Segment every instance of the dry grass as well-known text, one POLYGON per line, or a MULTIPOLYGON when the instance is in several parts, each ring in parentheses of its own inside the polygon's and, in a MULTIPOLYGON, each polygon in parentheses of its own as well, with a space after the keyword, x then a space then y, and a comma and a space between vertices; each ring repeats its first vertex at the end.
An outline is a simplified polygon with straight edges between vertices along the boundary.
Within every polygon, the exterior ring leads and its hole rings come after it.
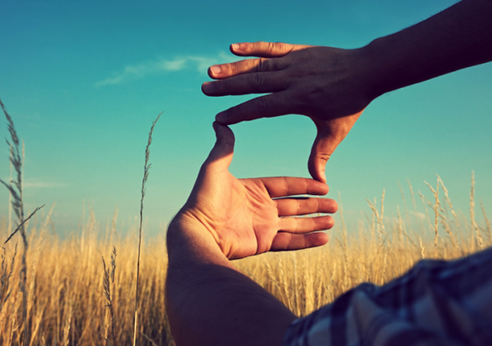
MULTIPOLYGON (((429 219, 419 220, 406 213, 390 219, 384 212, 384 204, 374 201, 369 204, 370 215, 359 222, 359 230, 346 230, 342 207, 339 214, 341 218, 332 232, 330 244, 322 248, 290 253, 271 253, 235 262, 238 268, 258 282, 282 301, 300 317, 328 303, 347 290, 363 282, 382 284, 402 274, 417 261, 428 256, 449 259, 469 254, 491 244, 491 227, 483 209, 484 221, 481 227, 474 218, 466 220, 454 211, 442 181, 438 178, 438 189, 442 191, 440 198, 429 205, 429 219), (409 228, 403 219, 409 220, 416 228, 409 228), (435 240, 437 210, 437 246, 435 240)), ((31 251, 27 255, 28 322, 31 345, 100 345, 109 344, 124 345, 132 343, 136 279, 135 259, 137 255, 138 225, 128 231, 128 236, 122 238, 116 228, 116 216, 104 231, 91 214, 79 234, 61 241, 49 228, 52 223, 49 215, 43 217, 39 216, 27 226, 31 251), (101 256, 112 259, 109 265, 102 265, 101 256)), ((140 293, 143 298, 139 302, 139 322, 138 329, 140 345, 173 345, 166 321, 163 288, 167 268, 164 235, 158 239, 153 239, 142 246, 140 270, 140 293)), ((24 326, 22 315, 22 293, 19 283, 21 264, 16 255, 16 243, 11 242, 3 250, 0 271, 2 286, 0 293, 0 345, 15 345, 20 344, 24 326)), ((0 236, 5 239, 9 226, 6 215, 1 221, 0 236)), ((435 184, 431 195, 437 196, 435 184)), ((424 203, 430 203, 422 194, 424 203)))
MULTIPOLYGON (((138 337, 138 345, 173 345, 165 313, 164 287, 167 264, 164 235, 140 245, 142 232, 141 223, 126 231, 127 236, 122 237, 122 230, 117 230, 117 212, 106 229, 102 229, 92 213, 77 234, 62 241, 50 227, 52 209, 44 216, 37 214, 29 220, 38 209, 25 219, 22 204, 21 165, 18 137, 9 120, 13 144, 11 148, 12 163, 18 177, 11 183, 2 182, 10 191, 18 226, 13 225, 11 215, 0 215, 0 242, 5 241, 15 227, 19 230, 20 237, 15 237, 0 250, 0 345, 129 345, 138 337), (19 259, 18 241, 24 246, 19 259), (111 258, 110 264, 106 265, 104 258, 111 258)), ((333 300, 347 290, 363 282, 370 282, 381 285, 404 273, 417 261, 429 257, 443 259, 459 258, 492 245, 492 229, 482 204, 483 226, 476 220, 474 177, 472 173, 470 196, 470 218, 466 219, 455 212, 446 188, 439 176, 435 187, 428 184, 432 197, 432 202, 419 192, 426 218, 417 218, 408 212, 403 190, 400 186, 405 207, 404 215, 398 207, 396 217, 388 217, 384 203, 384 190, 380 201, 368 201, 370 214, 359 221, 358 229, 348 230, 343 215, 343 207, 339 208, 339 221, 333 231, 330 244, 322 248, 288 253, 271 253, 235 262, 238 269, 259 283, 282 301, 298 316, 303 316, 333 300)), ((145 182, 148 176, 148 149, 147 145, 142 194, 142 203, 145 193, 145 182)), ((418 214, 413 188, 409 183, 410 194, 414 209, 414 215, 418 214)))

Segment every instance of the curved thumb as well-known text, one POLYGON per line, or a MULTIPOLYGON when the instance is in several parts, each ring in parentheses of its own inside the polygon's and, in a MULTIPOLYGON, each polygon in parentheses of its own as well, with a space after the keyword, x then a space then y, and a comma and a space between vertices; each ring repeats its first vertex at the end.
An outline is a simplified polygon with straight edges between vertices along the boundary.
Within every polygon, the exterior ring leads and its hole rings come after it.
POLYGON ((317 129, 317 135, 313 145, 309 159, 308 166, 309 171, 313 178, 316 180, 326 183, 325 170, 326 164, 332 154, 340 143, 347 135, 363 111, 363 110, 352 115, 336 118, 323 122, 315 122, 317 129))
POLYGON ((214 122, 213 125, 216 135, 216 142, 207 159, 204 164, 205 167, 212 168, 215 170, 227 169, 230 165, 233 155, 235 139, 234 135, 232 131, 228 126, 222 125, 217 122, 214 122))
POLYGON ((320 131, 320 128, 318 126, 318 132, 312 147, 310 155, 308 162, 308 169, 313 179, 317 180, 321 182, 326 183, 326 179, 325 170, 326 164, 337 145, 333 143, 334 139, 328 135, 325 131, 320 131))

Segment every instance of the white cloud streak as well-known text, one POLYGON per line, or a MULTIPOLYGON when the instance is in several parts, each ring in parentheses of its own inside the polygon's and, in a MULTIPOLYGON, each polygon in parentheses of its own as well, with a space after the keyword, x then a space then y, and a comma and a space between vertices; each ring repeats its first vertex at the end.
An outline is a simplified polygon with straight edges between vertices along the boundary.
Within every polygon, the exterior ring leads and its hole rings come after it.
POLYGON ((95 83, 95 86, 98 87, 121 84, 130 80, 144 78, 150 76, 157 75, 166 72, 177 72, 189 69, 195 69, 198 73, 205 74, 209 66, 221 62, 227 62, 232 58, 222 51, 216 57, 196 56, 177 57, 172 60, 159 59, 145 62, 133 65, 127 65, 122 71, 114 73, 113 75, 95 83))
POLYGON ((63 188, 68 187, 68 184, 60 182, 53 182, 34 180, 27 180, 23 182, 23 188, 29 189, 34 188, 63 188))
POLYGON ((419 212, 409 211, 410 214, 415 216, 417 219, 424 220, 426 218, 426 214, 421 212, 419 212))

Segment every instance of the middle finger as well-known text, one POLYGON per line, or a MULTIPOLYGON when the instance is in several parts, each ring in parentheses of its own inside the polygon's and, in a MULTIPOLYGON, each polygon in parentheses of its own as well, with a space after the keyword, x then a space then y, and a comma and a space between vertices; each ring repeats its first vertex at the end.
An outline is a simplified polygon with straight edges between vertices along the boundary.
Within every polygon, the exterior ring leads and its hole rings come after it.
POLYGON ((337 210, 337 202, 331 199, 321 198, 287 198, 285 199, 279 199, 273 200, 277 203, 278 216, 289 216, 306 215, 316 213, 335 213, 337 210))
POLYGON ((210 82, 206 82, 202 84, 202 89, 203 93, 210 96, 241 95, 255 93, 270 93, 285 90, 288 86, 287 79, 282 71, 274 71, 272 72, 257 72, 239 75, 228 78, 210 82))
POLYGON ((285 59, 275 58, 271 59, 265 58, 257 58, 255 59, 248 59, 230 63, 214 65, 209 68, 208 71, 209 76, 214 79, 220 79, 235 76, 246 73, 255 72, 259 72, 276 71, 281 70, 287 67, 287 63, 285 59))

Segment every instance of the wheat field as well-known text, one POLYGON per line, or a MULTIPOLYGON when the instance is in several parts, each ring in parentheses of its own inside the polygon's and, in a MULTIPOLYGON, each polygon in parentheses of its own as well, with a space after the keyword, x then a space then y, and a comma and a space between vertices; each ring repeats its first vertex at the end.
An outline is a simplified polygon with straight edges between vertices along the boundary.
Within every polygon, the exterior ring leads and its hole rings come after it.
MULTIPOLYGON (((149 147, 152 141, 152 131, 158 119, 152 124, 146 149, 141 205, 139 222, 128 229, 118 229, 118 212, 104 228, 91 212, 78 230, 63 230, 63 239, 55 230, 52 219, 53 207, 48 211, 37 208, 29 215, 24 214, 22 195, 22 149, 13 122, 0 99, 0 105, 8 121, 10 154, 14 175, 8 182, 0 181, 9 191, 9 213, 0 216, 0 305, 0 345, 81 345, 174 345, 165 313, 164 289, 167 265, 164 228, 159 237, 151 239, 142 238, 142 219, 145 185, 149 172, 149 147)), ((416 197, 409 182, 410 195, 406 197, 400 187, 405 208, 401 214, 399 208, 389 217, 385 212, 384 191, 379 201, 368 201, 368 210, 358 222, 358 229, 347 229, 343 213, 343 206, 339 201, 338 221, 330 233, 330 244, 319 248, 294 252, 269 253, 233 262, 239 270, 260 284, 299 316, 304 316, 316 309, 331 302, 344 292, 363 282, 370 282, 381 285, 404 273, 418 260, 431 258, 444 259, 458 258, 485 248, 492 244, 492 230, 484 208, 480 203, 480 223, 475 215, 474 176, 472 171, 469 217, 455 211, 443 182, 438 175, 435 187, 428 184, 430 198, 419 192, 420 210, 424 209, 425 213, 417 212, 416 197), (413 212, 407 209, 406 204, 413 205, 413 212)))
MULTIPOLYGON (((132 345, 136 280, 136 267, 138 235, 137 226, 125 232, 117 228, 117 212, 107 227, 102 227, 92 213, 77 234, 62 240, 52 230, 51 211, 30 220, 27 226, 29 247, 26 259, 27 320, 23 319, 21 267, 21 240, 14 237, 1 251, 0 329, 0 345, 19 345, 24 343, 23 335, 29 335, 28 345, 132 345)), ((336 226, 330 233, 329 245, 320 248, 286 253, 270 253, 234 262, 238 269, 258 282, 300 317, 328 303, 347 290, 363 282, 370 282, 381 285, 402 274, 420 259, 429 258, 451 259, 475 252, 490 245, 492 240, 490 223, 482 206, 480 226, 475 219, 474 187, 473 179, 470 194, 470 216, 466 218, 454 211, 445 186, 438 177, 437 189, 430 187, 430 198, 419 195, 428 212, 426 217, 418 219, 408 212, 389 218, 384 213, 384 192, 378 203, 369 202, 367 217, 360 220, 358 230, 346 229, 341 207, 336 226)), ((143 240, 140 267, 140 291, 138 337, 138 345, 173 345, 165 313, 164 289, 166 270, 165 229, 159 238, 143 240)), ((1 239, 6 239, 12 227, 5 214, 1 220, 0 233, 1 239)))

